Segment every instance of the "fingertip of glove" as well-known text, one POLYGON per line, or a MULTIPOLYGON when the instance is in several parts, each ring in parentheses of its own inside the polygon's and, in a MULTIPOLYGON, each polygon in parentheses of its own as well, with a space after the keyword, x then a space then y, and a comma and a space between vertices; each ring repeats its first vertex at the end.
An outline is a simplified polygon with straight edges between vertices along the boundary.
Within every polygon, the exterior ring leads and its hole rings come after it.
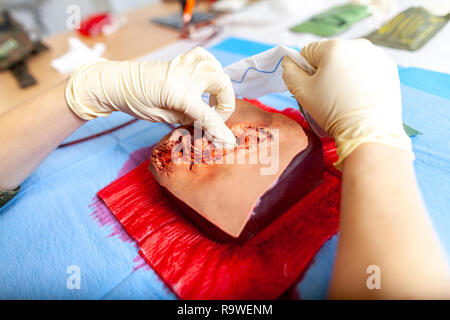
POLYGON ((292 66, 292 64, 296 65, 294 61, 287 55, 285 56, 284 57, 282 63, 283 68, 292 66))
POLYGON ((226 125, 223 119, 219 113, 211 109, 206 113, 202 125, 208 137, 212 140, 215 145, 220 146, 227 148, 233 148, 236 144, 236 138, 230 129, 226 125))

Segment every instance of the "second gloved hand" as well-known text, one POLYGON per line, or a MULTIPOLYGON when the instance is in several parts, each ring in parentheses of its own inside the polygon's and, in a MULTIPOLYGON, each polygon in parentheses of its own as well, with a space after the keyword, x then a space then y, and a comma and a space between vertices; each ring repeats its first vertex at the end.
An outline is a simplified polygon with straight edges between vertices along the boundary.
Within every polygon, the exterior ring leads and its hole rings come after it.
POLYGON ((136 117, 153 122, 160 122, 189 124, 195 121, 200 121, 207 134, 217 143, 230 147, 235 145, 235 137, 224 122, 235 110, 235 96, 229 76, 224 73, 220 64, 213 55, 204 49, 198 47, 167 62, 102 61, 86 64, 75 71, 70 78, 66 88, 66 101, 73 112, 83 119, 88 120, 101 116, 107 116, 114 111, 121 111, 136 117), (209 92, 217 103, 215 111, 201 99, 202 92, 209 92))
POLYGON ((336 167, 340 168, 343 160, 360 145, 367 142, 381 143, 402 149, 413 155, 410 141, 403 128, 401 115, 402 111, 400 87, 396 63, 381 50, 373 45, 368 40, 325 40, 312 43, 303 48, 301 54, 318 70, 311 76, 303 71, 287 56, 283 61, 283 77, 287 86, 304 108, 324 130, 335 139, 339 158, 336 167))

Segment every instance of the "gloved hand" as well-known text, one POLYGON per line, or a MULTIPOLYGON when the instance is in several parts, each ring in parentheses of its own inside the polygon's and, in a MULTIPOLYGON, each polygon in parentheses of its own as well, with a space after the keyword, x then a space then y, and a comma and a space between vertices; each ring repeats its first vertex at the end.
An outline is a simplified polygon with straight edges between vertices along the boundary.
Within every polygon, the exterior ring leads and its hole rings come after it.
POLYGON ((88 120, 101 116, 107 116, 113 111, 122 111, 135 117, 154 122, 189 124, 195 121, 200 121, 207 134, 215 143, 230 147, 235 145, 236 140, 234 135, 224 122, 235 110, 235 97, 230 78, 224 73, 220 64, 213 55, 204 49, 198 47, 184 54, 180 55, 169 62, 157 62, 111 61, 105 60, 89 63, 77 69, 69 79, 66 89, 66 100, 69 106, 80 118, 88 120), (209 92, 217 103, 215 111, 201 99, 202 92, 209 92))
POLYGON ((405 132, 402 125, 400 84, 395 62, 380 49, 371 44, 368 40, 324 40, 312 43, 302 49, 301 54, 318 70, 311 76, 303 71, 288 57, 283 58, 283 77, 289 90, 294 94, 301 105, 327 133, 334 138, 336 142, 339 159, 335 166, 340 169, 343 160, 360 145, 366 142, 373 142, 387 144, 407 151, 413 156, 410 139, 405 132))

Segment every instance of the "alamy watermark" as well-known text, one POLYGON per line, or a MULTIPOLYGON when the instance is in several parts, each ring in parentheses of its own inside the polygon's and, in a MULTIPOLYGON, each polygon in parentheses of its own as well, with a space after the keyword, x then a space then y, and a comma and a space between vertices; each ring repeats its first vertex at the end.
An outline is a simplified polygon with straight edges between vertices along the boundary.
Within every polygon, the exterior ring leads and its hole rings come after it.
POLYGON ((68 14, 68 16, 66 20, 66 27, 70 30, 75 30, 80 28, 81 22, 81 8, 77 5, 72 5, 74 4, 67 6, 66 10, 66 14, 68 14))
POLYGON ((377 265, 369 265, 366 270, 366 273, 371 275, 367 278, 366 284, 368 289, 371 290, 377 289, 377 290, 381 289, 381 270, 379 266, 377 265))
POLYGON ((71 265, 67 267, 66 272, 69 275, 66 281, 66 288, 70 290, 77 290, 81 289, 81 270, 79 266, 77 265, 71 265))

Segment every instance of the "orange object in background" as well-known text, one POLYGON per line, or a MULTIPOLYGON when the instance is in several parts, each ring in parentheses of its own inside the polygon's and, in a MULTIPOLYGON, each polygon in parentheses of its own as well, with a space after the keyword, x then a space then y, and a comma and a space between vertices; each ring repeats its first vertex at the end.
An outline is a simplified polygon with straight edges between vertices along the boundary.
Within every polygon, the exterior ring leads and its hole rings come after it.
POLYGON ((191 21, 194 8, 195 4, 196 4, 196 0, 186 0, 186 3, 184 8, 183 17, 183 23, 187 24, 191 21))

